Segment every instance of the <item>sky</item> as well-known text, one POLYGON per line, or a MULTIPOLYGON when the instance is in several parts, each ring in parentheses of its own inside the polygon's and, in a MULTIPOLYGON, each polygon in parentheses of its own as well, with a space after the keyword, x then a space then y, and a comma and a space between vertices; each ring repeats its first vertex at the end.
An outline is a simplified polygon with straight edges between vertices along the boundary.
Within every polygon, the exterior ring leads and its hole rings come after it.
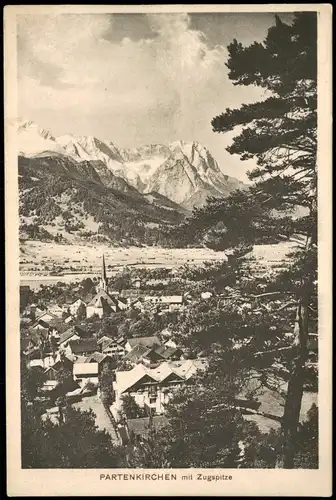
MULTIPOLYGON (((237 155, 232 156, 225 149, 235 134, 219 134, 212 131, 211 120, 226 109, 262 99, 266 96, 259 88, 234 86, 228 78, 228 71, 225 65, 228 56, 227 45, 235 38, 245 45, 264 40, 269 27, 274 24, 274 13, 192 13, 169 14, 60 14, 53 16, 30 14, 18 16, 17 34, 18 48, 18 117, 32 120, 56 136, 66 134, 94 136, 114 143, 117 147, 126 148, 157 143, 169 143, 176 140, 197 141, 208 148, 226 174, 246 180, 246 170, 253 168, 253 161, 242 162, 237 155)), ((284 22, 291 22, 294 16, 288 13, 279 15, 284 22)))

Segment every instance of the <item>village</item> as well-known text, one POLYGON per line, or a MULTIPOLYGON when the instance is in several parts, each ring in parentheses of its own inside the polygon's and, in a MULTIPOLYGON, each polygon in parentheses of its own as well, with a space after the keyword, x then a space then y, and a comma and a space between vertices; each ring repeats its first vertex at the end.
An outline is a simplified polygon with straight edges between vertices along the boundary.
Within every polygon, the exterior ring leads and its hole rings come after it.
MULTIPOLYGON (((168 270, 156 273, 160 278, 153 278, 153 272, 140 273, 127 281, 122 277, 112 279, 107 277, 106 264, 103 254, 100 274, 93 280, 89 279, 88 291, 83 292, 83 286, 72 284, 72 293, 63 291, 57 297, 51 293, 46 300, 35 303, 27 286, 21 286, 21 361, 41 377, 42 382, 34 403, 40 405, 42 418, 58 422, 63 409, 67 404, 82 410, 93 410, 97 427, 108 432, 117 446, 146 440, 151 429, 159 429, 167 425, 165 407, 174 394, 175 390, 193 384, 198 376, 206 372, 210 364, 207 351, 202 350, 194 351, 179 341, 174 332, 179 331, 181 318, 192 310, 193 304, 212 311, 211 300, 220 305, 232 296, 238 310, 245 310, 246 304, 229 286, 205 287, 204 281, 185 280, 168 270), (184 291, 179 294, 175 292, 179 289, 184 291), (25 299, 28 293, 30 300, 25 299)), ((236 402, 247 419, 255 421, 262 430, 280 427, 283 408, 282 401, 288 378, 288 371, 283 364, 273 360, 264 388, 257 398, 251 398, 242 393, 236 402)), ((306 383, 303 401, 309 406, 316 399, 315 377, 312 384, 306 383)), ((316 334, 310 334, 310 363, 312 370, 316 370, 317 349, 316 334)), ((292 340, 292 333, 287 333, 280 342, 285 353, 292 340)), ((241 348, 243 344, 237 341, 233 345, 233 350, 241 348)))
MULTIPOLYGON (((126 445, 130 437, 143 438, 148 431, 149 423, 159 427, 165 424, 164 409, 175 388, 185 385, 200 371, 206 370, 208 363, 206 357, 195 357, 175 343, 167 327, 151 336, 139 334, 132 338, 114 330, 104 332, 99 326, 104 318, 108 318, 117 313, 146 312, 154 317, 185 311, 190 301, 189 293, 178 295, 147 294, 142 292, 142 280, 138 277, 134 278, 130 289, 119 292, 113 289, 107 276, 105 260, 103 255, 100 277, 95 289, 96 294, 89 294, 86 300, 79 298, 72 300, 59 298, 51 301, 43 309, 33 302, 21 307, 21 324, 28 325, 21 336, 21 357, 26 366, 43 373, 43 382, 37 398, 45 412, 42 416, 57 420, 63 404, 71 404, 80 409, 92 409, 96 415, 96 424, 110 433, 115 442, 126 445), (126 409, 132 397, 130 409, 126 409)), ((204 301, 210 299, 213 293, 207 291, 200 293, 204 301)), ((157 285, 157 280, 147 280, 147 287, 157 285)), ((21 293, 28 292, 27 287, 21 287, 21 293)))

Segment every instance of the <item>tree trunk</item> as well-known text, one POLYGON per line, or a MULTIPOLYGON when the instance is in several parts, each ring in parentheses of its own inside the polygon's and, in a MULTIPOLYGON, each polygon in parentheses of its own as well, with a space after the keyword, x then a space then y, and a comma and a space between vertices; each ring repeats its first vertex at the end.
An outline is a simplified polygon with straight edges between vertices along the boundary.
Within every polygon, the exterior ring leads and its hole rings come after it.
POLYGON ((283 467, 291 470, 294 466, 295 448, 296 436, 299 423, 304 384, 304 379, 305 367, 307 356, 308 330, 308 321, 307 306, 299 303, 298 310, 298 319, 299 325, 298 340, 299 342, 296 348, 296 355, 294 360, 294 364, 290 379, 289 378, 283 421, 282 425, 284 441, 283 456, 283 467))
MULTIPOLYGON (((300 415, 302 399, 304 389, 305 373, 305 368, 308 352, 308 338, 309 334, 308 325, 308 309, 312 294, 315 269, 311 269, 308 275, 301 280, 301 295, 297 309, 296 323, 294 331, 295 335, 294 343, 295 355, 291 375, 289 379, 282 426, 283 440, 283 467, 287 469, 294 469, 295 449, 297 432, 300 420, 300 415)), ((307 236, 306 249, 307 254, 311 249, 312 243, 312 238, 307 236)))

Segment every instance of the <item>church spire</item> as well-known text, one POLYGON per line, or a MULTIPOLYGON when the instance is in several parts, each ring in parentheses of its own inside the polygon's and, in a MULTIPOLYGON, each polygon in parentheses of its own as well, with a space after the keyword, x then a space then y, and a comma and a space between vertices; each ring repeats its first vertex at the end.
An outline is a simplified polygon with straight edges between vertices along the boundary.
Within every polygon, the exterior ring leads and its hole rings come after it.
POLYGON ((102 280, 107 281, 106 273, 106 269, 105 264, 104 254, 103 253, 102 260, 102 280))
POLYGON ((102 272, 100 280, 99 288, 107 292, 107 287, 108 281, 106 273, 106 269, 105 264, 104 254, 103 253, 102 260, 102 272))

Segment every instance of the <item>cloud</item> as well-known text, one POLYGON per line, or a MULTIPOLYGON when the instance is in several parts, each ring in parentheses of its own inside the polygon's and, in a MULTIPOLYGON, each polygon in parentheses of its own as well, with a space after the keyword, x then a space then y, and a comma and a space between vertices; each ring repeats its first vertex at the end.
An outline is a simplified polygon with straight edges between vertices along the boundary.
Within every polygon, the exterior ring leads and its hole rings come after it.
POLYGON ((188 14, 177 14, 169 15, 158 14, 147 16, 147 24, 153 36, 134 41, 127 37, 117 43, 113 39, 112 33, 114 21, 111 16, 89 15, 27 16, 19 20, 19 66, 21 105, 27 107, 47 106, 49 101, 50 109, 65 111, 74 104, 91 110, 96 106, 97 112, 108 105, 112 111, 123 106, 132 106, 136 109, 145 106, 153 106, 157 103, 164 107, 169 103, 176 108, 181 105, 185 114, 196 93, 200 94, 218 66, 223 55, 218 49, 208 49, 201 31, 190 30, 190 20, 188 14), (26 101, 27 93, 33 98, 26 101))
MULTIPOLYGON (((167 142, 178 139, 199 141, 207 145, 215 145, 216 138, 211 129, 211 118, 228 107, 252 100, 259 92, 233 87, 227 77, 227 70, 224 64, 228 52, 224 45, 209 43, 199 24, 191 23, 192 17, 187 14, 110 15, 65 14, 55 16, 35 15, 18 16, 18 35, 19 115, 32 119, 55 134, 72 133, 80 135, 93 135, 111 140, 122 147, 131 147, 142 143, 167 142)), ((225 148, 216 147, 219 152, 225 148)))

